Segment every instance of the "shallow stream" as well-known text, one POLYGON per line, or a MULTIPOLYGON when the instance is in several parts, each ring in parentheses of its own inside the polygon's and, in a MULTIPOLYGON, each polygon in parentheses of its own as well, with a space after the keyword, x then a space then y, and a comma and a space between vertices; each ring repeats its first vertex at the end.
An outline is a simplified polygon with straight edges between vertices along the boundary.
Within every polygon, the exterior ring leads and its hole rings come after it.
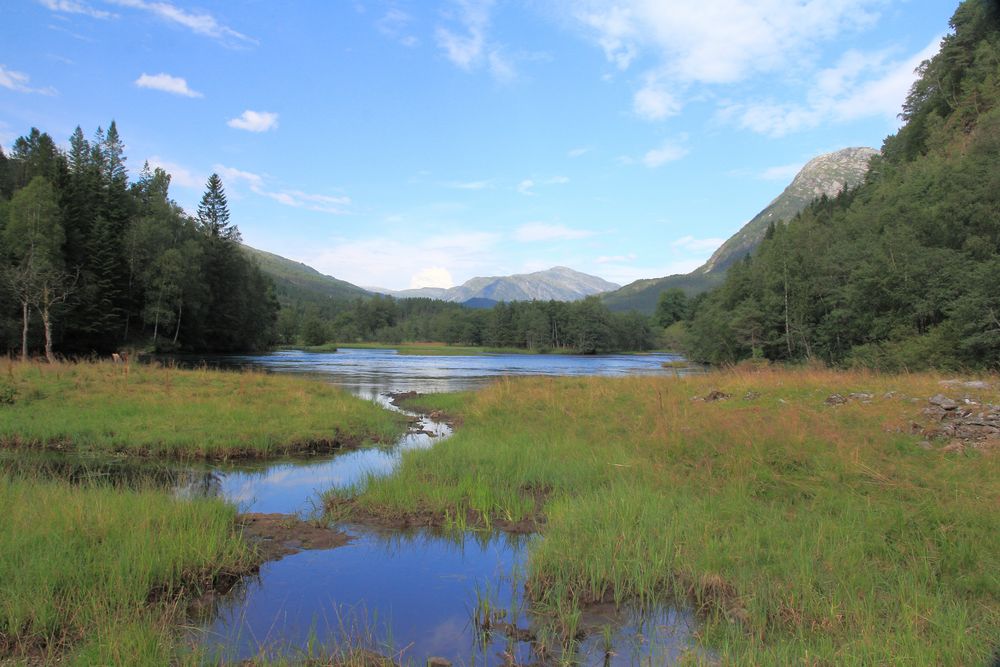
MULTIPOLYGON (((246 579, 208 609, 190 637, 214 661, 237 662, 259 655, 299 657, 318 647, 348 641, 393 657, 403 664, 423 665, 430 656, 445 657, 456 665, 534 664, 541 661, 528 635, 545 640, 545 625, 525 610, 523 575, 531 542, 543 537, 474 532, 456 536, 424 531, 401 531, 347 524, 335 526, 354 537, 347 545, 327 550, 306 550, 264 564, 257 575, 246 579), (474 621, 487 607, 495 629, 488 631, 474 621), (500 629, 496 626, 519 630, 522 640, 500 629)), ((450 436, 450 427, 423 417, 391 447, 347 451, 327 456, 262 463, 191 466, 156 465, 49 455, 4 457, 7 466, 26 466, 69 478, 100 476, 153 480, 184 496, 222 496, 237 504, 241 511, 319 516, 323 491, 362 483, 369 474, 391 474, 405 450, 430 447, 450 436)), ((250 366, 274 372, 311 374, 392 409, 387 394, 401 391, 437 392, 476 388, 504 375, 617 375, 665 373, 661 363, 675 359, 669 355, 621 355, 589 357, 518 355, 491 355, 475 357, 435 357, 396 355, 392 350, 363 350, 319 354, 285 351, 269 355, 217 357, 205 361, 224 366, 250 366)), ((575 665, 667 665, 693 644, 695 622, 690 613, 666 607, 643 611, 605 607, 589 611, 580 622, 591 631, 575 647, 575 665)))

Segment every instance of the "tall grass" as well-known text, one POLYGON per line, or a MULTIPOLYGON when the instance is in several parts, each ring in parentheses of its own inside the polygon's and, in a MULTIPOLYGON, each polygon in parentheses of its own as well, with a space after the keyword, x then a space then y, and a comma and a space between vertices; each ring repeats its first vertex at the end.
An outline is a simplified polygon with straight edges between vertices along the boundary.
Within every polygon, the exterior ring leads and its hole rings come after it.
MULTIPOLYGON (((985 664, 1000 639, 1000 456, 995 450, 952 453, 921 450, 910 430, 930 396, 943 390, 934 376, 892 376, 812 370, 765 370, 715 373, 685 378, 565 379, 529 378, 500 382, 472 396, 461 410, 465 424, 451 440, 427 451, 407 452, 397 476, 370 480, 351 505, 355 511, 392 517, 419 512, 455 517, 471 512, 515 520, 532 515, 543 498, 545 539, 532 542, 527 587, 540 610, 570 622, 575 609, 591 600, 648 601, 680 598, 695 606, 705 621, 699 637, 725 662, 740 664, 985 664), (832 407, 823 401, 831 393, 869 392, 875 398, 832 407), (731 396, 718 402, 696 400, 715 388, 731 396)), ((994 390, 972 392, 977 399, 1000 403, 1000 395, 994 390)))
POLYGON ((211 587, 214 580, 250 570, 256 558, 235 527, 235 508, 218 500, 179 500, 164 492, 10 477, 0 472, 0 620, 0 663, 10 659, 89 665, 169 664, 176 656, 175 624, 183 618, 185 600, 211 587))
POLYGON ((188 459, 258 458, 331 449, 341 444, 393 440, 403 429, 401 417, 331 386, 309 380, 250 371, 184 370, 168 367, 98 363, 35 364, 7 360, 0 363, 0 387, 10 388, 13 403, 0 405, 0 447, 89 450, 188 459))

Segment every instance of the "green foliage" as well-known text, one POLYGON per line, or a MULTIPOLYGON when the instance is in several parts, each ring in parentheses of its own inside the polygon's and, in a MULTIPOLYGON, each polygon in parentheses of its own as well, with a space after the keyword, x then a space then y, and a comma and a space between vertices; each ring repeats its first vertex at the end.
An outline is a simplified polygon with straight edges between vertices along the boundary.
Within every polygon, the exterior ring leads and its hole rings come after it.
MULTIPOLYGON (((231 224, 221 180, 213 174, 199 210, 199 220, 194 220, 169 198, 170 175, 144 166, 137 181, 129 183, 124 144, 113 121, 105 132, 99 128, 90 142, 79 127, 72 133, 68 152, 63 154, 48 135, 33 128, 27 136, 16 139, 11 156, 0 155, 0 217, 5 255, 2 260, 6 287, 0 294, 0 346, 9 350, 19 345, 25 303, 41 302, 37 310, 52 334, 56 351, 66 354, 103 353, 130 346, 194 350, 241 351, 263 349, 275 341, 274 325, 278 308, 272 284, 240 250, 238 228, 231 224)), ((38 347, 37 337, 27 336, 27 347, 38 347)))
POLYGON ((661 293, 657 305, 653 318, 658 326, 666 328, 681 320, 687 319, 689 308, 689 301, 684 291, 678 288, 670 288, 661 293))
POLYGON ((959 7, 952 22, 956 32, 945 39, 939 54, 925 64, 903 110, 907 125, 885 142, 883 156, 875 160, 865 185, 835 198, 818 200, 787 226, 778 226, 751 260, 731 268, 725 284, 703 301, 690 325, 694 358, 720 364, 758 355, 775 360, 816 358, 834 364, 866 364, 881 368, 996 367, 1000 359, 1000 304, 996 289, 1000 275, 1000 124, 1000 13, 995 2, 968 0, 959 7))

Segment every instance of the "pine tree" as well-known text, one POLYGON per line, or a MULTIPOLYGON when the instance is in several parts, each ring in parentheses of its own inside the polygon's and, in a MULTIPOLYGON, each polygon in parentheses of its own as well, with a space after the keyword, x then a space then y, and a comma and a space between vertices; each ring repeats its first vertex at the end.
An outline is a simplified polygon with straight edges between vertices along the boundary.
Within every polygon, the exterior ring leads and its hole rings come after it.
POLYGON ((218 238, 239 243, 241 239, 238 229, 234 225, 230 225, 230 216, 226 197, 221 179, 216 172, 209 177, 206 189, 198 208, 198 218, 202 229, 210 238, 218 238))

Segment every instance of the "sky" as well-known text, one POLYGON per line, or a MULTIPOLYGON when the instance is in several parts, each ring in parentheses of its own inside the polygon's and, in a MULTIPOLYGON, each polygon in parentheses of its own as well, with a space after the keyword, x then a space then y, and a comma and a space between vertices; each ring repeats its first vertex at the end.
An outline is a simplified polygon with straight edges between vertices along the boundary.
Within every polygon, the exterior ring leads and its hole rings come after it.
POLYGON ((0 143, 8 150, 14 139, 36 126, 64 146, 78 124, 88 137, 115 119, 134 177, 146 161, 172 173, 171 197, 193 213, 213 171, 222 176, 233 218, 248 245, 303 262, 353 284, 393 289, 460 284, 472 276, 503 275, 566 266, 619 283, 691 271, 784 189, 801 166, 819 154, 850 146, 878 147, 899 125, 898 114, 919 62, 935 54, 958 0, 318 0, 295 3, 164 0, 4 0, 0 15, 0 143))

